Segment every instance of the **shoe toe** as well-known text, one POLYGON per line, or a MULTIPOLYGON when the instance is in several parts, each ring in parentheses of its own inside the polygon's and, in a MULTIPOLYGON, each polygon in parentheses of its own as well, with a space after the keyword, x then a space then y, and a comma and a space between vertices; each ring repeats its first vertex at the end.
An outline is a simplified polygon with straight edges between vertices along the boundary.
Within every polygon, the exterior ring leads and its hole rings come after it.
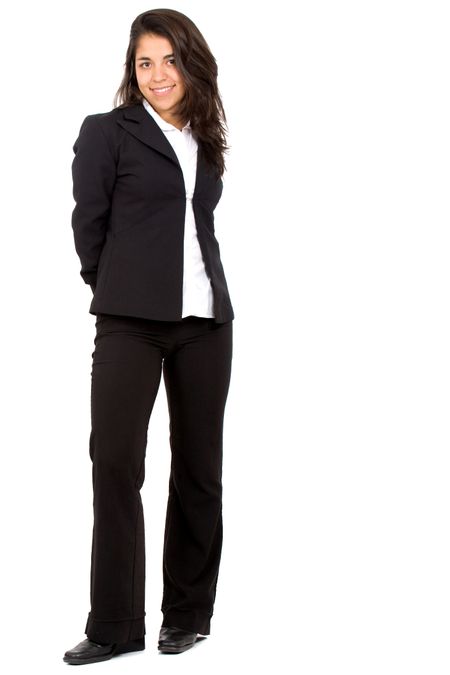
POLYGON ((160 650, 183 651, 187 649, 193 645, 197 638, 197 633, 188 631, 175 627, 162 626, 160 630, 158 645, 160 650))
POLYGON ((65 652, 63 660, 67 662, 89 662, 107 658, 113 655, 114 651, 115 645, 111 644, 101 644, 93 642, 89 639, 85 639, 69 650, 65 652))

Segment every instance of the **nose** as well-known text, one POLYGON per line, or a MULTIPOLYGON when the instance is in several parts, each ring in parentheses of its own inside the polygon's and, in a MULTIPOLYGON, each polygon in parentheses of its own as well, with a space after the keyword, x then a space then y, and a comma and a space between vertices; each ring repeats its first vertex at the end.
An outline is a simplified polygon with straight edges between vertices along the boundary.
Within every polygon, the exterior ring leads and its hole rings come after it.
POLYGON ((153 67, 152 78, 153 81, 158 83, 165 80, 166 76, 164 70, 164 66, 158 66, 156 65, 153 67))

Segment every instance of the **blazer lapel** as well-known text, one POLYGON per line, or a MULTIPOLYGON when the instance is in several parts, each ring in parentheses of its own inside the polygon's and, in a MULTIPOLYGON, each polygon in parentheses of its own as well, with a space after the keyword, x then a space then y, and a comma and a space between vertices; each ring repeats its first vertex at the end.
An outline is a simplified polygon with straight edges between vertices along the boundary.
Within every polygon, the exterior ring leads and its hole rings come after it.
POLYGON ((168 157, 181 169, 177 156, 171 145, 160 128, 152 117, 147 112, 142 104, 137 104, 123 109, 123 116, 117 120, 117 123, 139 140, 149 146, 168 157))
MULTIPOLYGON (((122 117, 117 120, 117 123, 139 140, 167 157, 177 165, 182 172, 181 166, 173 148, 163 132, 152 117, 148 113, 142 104, 135 104, 135 105, 124 108, 122 117)), ((196 194, 202 189, 205 176, 210 173, 210 169, 206 162, 202 148, 201 143, 198 143, 196 180, 194 194, 196 194)))

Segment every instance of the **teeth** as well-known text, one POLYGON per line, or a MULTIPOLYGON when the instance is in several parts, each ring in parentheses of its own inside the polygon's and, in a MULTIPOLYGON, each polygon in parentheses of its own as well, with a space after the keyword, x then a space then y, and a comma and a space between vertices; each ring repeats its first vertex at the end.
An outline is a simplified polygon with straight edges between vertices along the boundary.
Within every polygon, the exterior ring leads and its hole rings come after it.
POLYGON ((172 88, 170 85, 169 87, 161 88, 155 88, 154 91, 158 91, 161 92, 170 90, 172 88))

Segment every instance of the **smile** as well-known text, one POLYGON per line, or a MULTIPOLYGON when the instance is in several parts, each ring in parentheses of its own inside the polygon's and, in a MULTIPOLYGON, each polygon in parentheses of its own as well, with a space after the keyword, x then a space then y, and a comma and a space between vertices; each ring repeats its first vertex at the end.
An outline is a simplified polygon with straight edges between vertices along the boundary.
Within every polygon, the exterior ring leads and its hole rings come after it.
POLYGON ((174 85, 170 86, 161 88, 152 88, 152 92, 156 94, 157 95, 162 95, 170 91, 176 85, 174 85))

